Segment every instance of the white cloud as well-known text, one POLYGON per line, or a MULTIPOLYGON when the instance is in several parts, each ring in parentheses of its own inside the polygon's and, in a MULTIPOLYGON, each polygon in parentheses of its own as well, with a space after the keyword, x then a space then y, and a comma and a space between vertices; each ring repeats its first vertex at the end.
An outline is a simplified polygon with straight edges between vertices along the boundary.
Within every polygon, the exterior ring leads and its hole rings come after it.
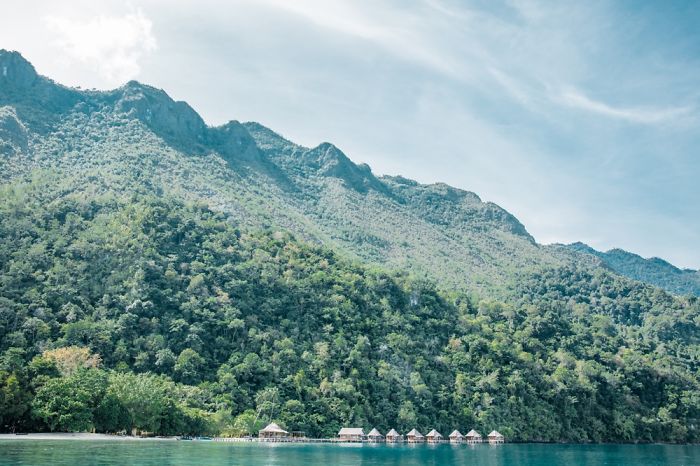
POLYGON ((522 105, 527 107, 530 103, 531 99, 530 93, 519 83, 517 79, 510 77, 500 70, 493 67, 489 67, 488 70, 490 74, 495 80, 511 97, 522 105))
POLYGON ((420 15, 411 9, 400 10, 383 8, 374 4, 369 5, 347 0, 324 1, 318 0, 296 0, 292 2, 284 0, 263 0, 268 4, 276 8, 283 9, 303 18, 319 27, 358 38, 373 43, 399 58, 422 65, 448 76, 457 77, 464 71, 447 51, 439 48, 432 42, 430 37, 434 32, 430 19, 420 15))
POLYGON ((548 12, 547 6, 543 5, 539 2, 531 0, 509 0, 507 3, 517 11, 525 19, 532 21, 538 21, 546 17, 548 12))
POLYGON ((588 240, 601 248, 619 246, 698 267, 697 238, 656 219, 671 206, 684 206, 675 215, 690 231, 699 232, 697 206, 686 199, 696 199, 698 96, 696 83, 700 68, 692 53, 697 36, 692 28, 692 16, 682 15, 669 22, 653 16, 667 8, 630 9, 613 2, 584 2, 432 0, 374 2, 370 0, 131 0, 137 9, 122 0, 24 0, 5 12, 0 43, 23 53, 45 75, 69 85, 108 88, 134 77, 156 85, 191 103, 208 121, 221 123, 231 118, 257 120, 308 146, 327 139, 343 147, 351 158, 369 162, 377 172, 401 173, 425 181, 442 180, 469 189, 512 210, 540 241, 588 240), (635 212, 640 222, 608 224, 626 210, 635 212), (614 99, 599 91, 620 89, 614 99), (664 232, 651 229, 657 223, 667 226, 664 232), (153 53, 156 32, 160 52, 153 53))
POLYGON ((102 15, 84 19, 71 18, 59 16, 45 16, 44 21, 56 37, 52 44, 60 49, 69 61, 82 63, 94 68, 101 76, 115 84, 120 84, 137 76, 140 71, 140 59, 157 48, 157 43, 152 31, 152 22, 139 10, 122 16, 108 16, 102 15))
POLYGON ((691 109, 687 107, 677 107, 661 108, 639 107, 629 108, 615 107, 603 102, 594 100, 577 90, 573 89, 568 89, 561 94, 559 101, 563 104, 570 107, 584 110, 606 116, 636 123, 651 124, 671 120, 688 114, 691 109))

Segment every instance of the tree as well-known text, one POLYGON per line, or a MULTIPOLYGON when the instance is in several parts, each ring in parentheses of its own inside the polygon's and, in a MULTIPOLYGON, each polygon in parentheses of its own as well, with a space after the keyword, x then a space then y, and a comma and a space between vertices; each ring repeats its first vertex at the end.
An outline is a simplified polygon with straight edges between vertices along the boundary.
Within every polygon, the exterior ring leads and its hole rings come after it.
POLYGON ((46 359, 39 355, 34 357, 30 362, 28 366, 28 376, 30 380, 30 385, 32 390, 35 391, 51 378, 59 377, 60 374, 54 361, 46 359))
POLYGON ((206 362, 197 352, 192 349, 188 348, 182 351, 178 357, 174 367, 174 370, 181 382, 193 384, 201 380, 201 374, 206 362))
POLYGON ((280 423, 281 424, 289 426, 293 426, 297 429, 301 430, 306 428, 308 423, 306 416, 304 404, 301 401, 292 399, 285 402, 279 415, 280 423))
POLYGON ((398 416, 398 420, 400 427, 404 430, 414 427, 417 421, 417 417, 413 403, 410 401, 405 401, 401 406, 399 410, 398 416))
POLYGON ((16 427, 21 421, 23 416, 29 407, 30 395, 28 392, 27 387, 23 387, 16 373, 9 373, 4 371, 0 371, 0 425, 14 432, 16 427))
POLYGON ((263 423, 270 422, 273 417, 275 417, 279 409, 280 398, 279 389, 276 387, 268 387, 258 392, 255 397, 256 407, 256 412, 257 416, 263 423))
POLYGON ((196 408, 180 406, 179 409, 182 413, 183 417, 183 428, 181 432, 191 435, 199 435, 217 433, 212 415, 203 410, 196 408))
POLYGON ((173 352, 168 348, 160 350, 156 353, 156 359, 155 364, 158 369, 163 372, 170 372, 174 367, 176 363, 176 358, 173 352))
POLYGON ((43 420, 51 431, 80 432, 90 430, 92 426, 93 412, 91 405, 91 395, 72 378, 59 378, 50 380, 39 389, 32 403, 32 408, 34 415, 43 420))
POLYGON ((99 355, 92 354, 88 348, 73 346, 69 346, 46 351, 42 355, 43 358, 53 362, 63 376, 70 376, 80 369, 87 368, 98 368, 102 360, 99 355))
POLYGON ((149 374, 136 374, 128 373, 111 373, 108 394, 114 397, 129 414, 130 429, 160 433, 161 424, 169 410, 174 409, 175 404, 170 395, 174 388, 172 383, 163 378, 149 374))
POLYGON ((246 410, 235 417, 233 425, 235 433, 239 435, 254 435, 258 433, 258 431, 264 427, 263 421, 259 419, 258 413, 253 410, 246 410))
POLYGON ((108 392, 103 398, 95 410, 94 419, 95 429, 101 432, 114 433, 130 429, 132 425, 130 414, 128 410, 114 393, 108 392))

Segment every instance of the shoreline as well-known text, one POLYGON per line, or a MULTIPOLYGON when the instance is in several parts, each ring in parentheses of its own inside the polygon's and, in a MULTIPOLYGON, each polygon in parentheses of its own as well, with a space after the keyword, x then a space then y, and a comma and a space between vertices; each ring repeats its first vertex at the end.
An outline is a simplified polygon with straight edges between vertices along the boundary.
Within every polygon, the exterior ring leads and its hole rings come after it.
POLYGON ((177 441, 178 437, 146 437, 124 436, 111 434, 95 433, 42 433, 0 434, 0 441, 5 440, 69 440, 114 441, 177 441))
MULTIPOLYGON (((24 433, 18 434, 4 433, 0 434, 0 441, 19 440, 50 441, 54 440, 67 441, 73 440, 92 441, 103 441, 160 442, 181 441, 179 436, 145 437, 98 433, 57 433, 24 433)), ((410 445, 446 445, 463 446, 492 445, 487 442, 476 444, 442 442, 435 444, 422 443, 418 444, 374 442, 346 442, 333 439, 308 439, 304 441, 295 441, 271 442, 255 438, 235 437, 215 437, 206 439, 194 439, 197 442, 232 443, 284 444, 332 444, 341 445, 352 444, 361 445, 365 444, 372 445, 399 445, 403 444, 410 445)), ((543 442, 508 442, 508 444, 555 445, 602 446, 611 445, 634 445, 638 446, 647 445, 682 446, 700 446, 699 443, 594 443, 543 442)), ((493 446, 500 446, 505 444, 496 444, 493 446)))

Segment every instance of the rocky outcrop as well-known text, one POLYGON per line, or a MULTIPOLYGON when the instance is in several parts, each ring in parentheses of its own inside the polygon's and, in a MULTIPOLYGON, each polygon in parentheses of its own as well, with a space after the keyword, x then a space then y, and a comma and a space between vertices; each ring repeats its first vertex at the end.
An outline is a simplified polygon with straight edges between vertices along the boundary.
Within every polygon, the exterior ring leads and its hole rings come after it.
POLYGON ((316 147, 305 151, 300 156, 300 160, 309 168, 313 170, 319 175, 338 178, 344 181, 347 186, 359 192, 365 192, 371 189, 379 191, 385 191, 386 187, 373 174, 369 166, 365 164, 357 165, 350 160, 341 150, 331 143, 325 142, 316 147))
POLYGON ((34 86, 39 79, 38 75, 32 64, 26 60, 17 52, 13 52, 5 50, 0 50, 0 89, 3 92, 9 92, 28 89, 34 86))
POLYGON ((131 81, 121 88, 121 94, 114 105, 115 111, 124 113, 143 122, 157 134, 167 141, 174 144, 183 149, 194 149, 199 145, 204 145, 206 141, 207 126, 201 117, 186 102, 176 102, 163 91, 153 87, 144 85, 135 81, 131 81))
POLYGON ((211 146, 213 148, 223 156, 229 160, 234 159, 251 162, 261 162, 262 158, 255 141, 244 126, 237 121, 230 121, 224 125, 210 129, 208 139, 211 146))
POLYGON ((6 106, 0 108, 0 155, 13 155, 19 153, 26 153, 28 145, 27 129, 17 116, 15 109, 12 107, 6 106))

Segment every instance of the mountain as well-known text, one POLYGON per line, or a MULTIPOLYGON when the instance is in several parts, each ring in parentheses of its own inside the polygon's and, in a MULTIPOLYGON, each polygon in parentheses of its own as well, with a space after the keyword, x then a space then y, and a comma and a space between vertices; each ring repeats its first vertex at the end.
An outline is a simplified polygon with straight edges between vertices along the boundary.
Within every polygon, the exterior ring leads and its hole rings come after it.
POLYGON ((107 92, 71 89, 44 78, 17 53, 1 51, 0 62, 0 430, 139 430, 159 434, 254 433, 263 418, 314 436, 333 436, 342 425, 446 431, 458 426, 503 432, 509 439, 528 441, 699 441, 700 301, 692 296, 679 297, 614 272, 600 258, 565 247, 539 245, 513 215, 477 195, 442 184, 424 185, 401 177, 375 176, 368 166, 355 164, 338 148, 327 142, 312 148, 297 145, 259 124, 236 122, 210 128, 188 104, 174 101, 163 91, 134 81, 107 92))
MULTIPOLYGON (((313 148, 301 147, 258 123, 232 121, 219 127, 211 127, 186 103, 173 101, 164 91, 133 81, 116 90, 103 92, 69 89, 37 74, 33 66, 15 52, 0 52, 0 126, 1 180, 8 181, 24 177, 38 169, 60 173, 71 190, 156 192, 203 203, 228 214, 239 223, 256 228, 276 228, 292 232, 305 240, 331 247, 349 258, 434 279, 445 289, 458 289, 484 297, 501 297, 513 292, 514 277, 549 268, 575 264, 594 268, 603 265, 579 248, 540 246, 515 217, 494 203, 484 202, 475 194, 440 183, 424 185, 400 176, 375 176, 368 165, 353 163, 340 149, 326 141, 313 148), (85 185, 84 179, 94 179, 98 182, 85 185)), ((628 277, 659 286, 675 293, 693 292, 691 273, 668 273, 665 280, 655 278, 658 273, 637 273, 605 262, 609 268, 628 277)))
POLYGON ((350 258, 435 279, 446 288, 456 288, 484 296, 505 294, 513 274, 582 261, 567 251, 539 245, 516 218, 496 204, 481 201, 478 195, 442 184, 423 185, 401 177, 376 177, 368 166, 354 164, 338 147, 326 142, 312 148, 299 146, 257 123, 232 122, 219 127, 209 127, 187 103, 173 101, 164 91, 134 82, 108 92, 83 91, 67 88, 38 75, 32 66, 16 53, 0 53, 0 65, 6 72, 0 80, 0 122, 6 156, 0 161, 3 181, 27 177, 32 171, 45 170, 60 173, 67 190, 99 192, 116 191, 153 191, 203 203, 231 215, 238 222, 256 228, 277 228, 292 232, 307 241, 327 245, 350 258))
POLYGON ((585 244, 578 242, 565 246, 569 249, 591 255, 601 259, 604 265, 619 274, 627 277, 657 286, 677 295, 689 295, 700 296, 700 271, 678 268, 660 258, 652 258, 646 259, 636 254, 620 249, 612 249, 606 252, 596 250, 585 244))

